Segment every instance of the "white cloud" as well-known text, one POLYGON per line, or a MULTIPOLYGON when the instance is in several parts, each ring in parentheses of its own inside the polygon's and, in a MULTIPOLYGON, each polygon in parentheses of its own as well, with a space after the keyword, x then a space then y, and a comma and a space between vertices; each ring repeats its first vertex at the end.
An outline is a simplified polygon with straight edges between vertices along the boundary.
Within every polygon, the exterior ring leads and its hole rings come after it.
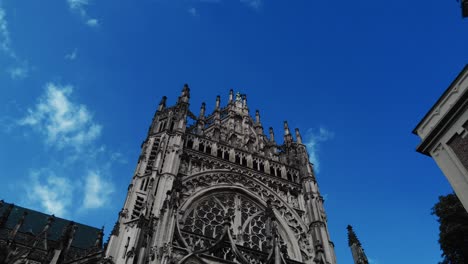
POLYGON ((90 3, 89 0, 67 0, 70 10, 80 15, 81 17, 85 22, 85 24, 91 27, 95 27, 99 26, 99 21, 95 18, 91 18, 88 13, 87 9, 90 3))
POLYGON ((67 0, 68 5, 71 10, 77 12, 82 16, 87 16, 87 13, 85 9, 89 4, 89 1, 87 0, 67 0))
POLYGON ((199 15, 199 14, 196 8, 192 7, 188 9, 188 13, 191 15, 195 17, 198 17, 199 15))
POLYGON ((109 200, 110 196, 114 191, 114 186, 111 182, 104 179, 103 178, 99 171, 89 171, 87 176, 85 180, 84 194, 83 207, 85 209, 94 209, 99 208, 105 205, 109 200))
POLYGON ((26 186, 27 189, 28 199, 30 203, 37 204, 48 213, 63 217, 68 214, 68 208, 72 202, 73 185, 71 183, 68 179, 56 176, 52 171, 42 169, 44 170, 31 171, 30 180, 26 186))
POLYGON ((96 19, 88 19, 86 22, 87 25, 91 27, 98 27, 99 25, 99 21, 96 19))
POLYGON ((5 9, 0 5, 0 51, 7 55, 16 65, 9 67, 6 71, 10 77, 14 80, 23 79, 28 76, 29 69, 27 61, 22 61, 17 55, 12 47, 12 43, 8 26, 5 9))
POLYGON ((262 3, 262 1, 260 0, 241 0, 239 1, 249 6, 254 9, 259 9, 261 7, 262 3))
MULTIPOLYGON (((99 209, 109 203, 111 196, 115 189, 114 185, 111 181, 104 178, 100 170, 92 170, 88 171, 85 177, 81 177, 77 174, 72 177, 58 177, 52 169, 47 169, 33 170, 30 174, 29 180, 23 184, 27 194, 27 202, 33 207, 37 207, 49 214, 54 214, 61 217, 67 217, 82 210, 95 209, 99 209), (82 202, 81 207, 73 206, 80 197, 75 197, 82 192, 82 202), (71 178, 78 184, 72 184, 71 178), (84 181, 84 185, 79 183, 84 181)), ((55 170, 62 171, 64 168, 53 166, 55 170)))
POLYGON ((13 80, 23 79, 27 77, 29 72, 29 70, 27 64, 23 64, 23 65, 16 66, 14 67, 10 67, 7 71, 7 72, 13 80))
POLYGON ((115 152, 110 155, 110 159, 113 163, 114 161, 122 164, 127 164, 128 162, 122 154, 123 153, 117 152, 115 152))
POLYGON ((97 139, 101 135, 102 126, 93 122, 93 117, 85 105, 74 102, 70 99, 73 89, 71 85, 62 86, 51 83, 47 83, 45 94, 40 97, 35 107, 28 109, 28 113, 23 119, 19 120, 19 124, 25 126, 30 126, 37 130, 45 136, 47 143, 60 149, 67 147, 71 147, 76 150, 80 150, 85 146, 97 139))
POLYGON ((319 172, 320 168, 319 153, 319 148, 320 144, 333 138, 334 137, 334 133, 330 131, 323 127, 321 127, 317 130, 309 129, 306 134, 305 140, 305 144, 309 153, 309 157, 311 161, 314 165, 315 172, 319 172))
POLYGON ((72 61, 76 59, 77 55, 77 48, 73 49, 73 51, 65 55, 65 59, 70 60, 72 61))
POLYGON ((0 6, 0 49, 4 52, 9 56, 15 58, 16 56, 14 52, 11 47, 11 42, 10 33, 8 29, 8 23, 6 19, 6 13, 4 9, 0 6))

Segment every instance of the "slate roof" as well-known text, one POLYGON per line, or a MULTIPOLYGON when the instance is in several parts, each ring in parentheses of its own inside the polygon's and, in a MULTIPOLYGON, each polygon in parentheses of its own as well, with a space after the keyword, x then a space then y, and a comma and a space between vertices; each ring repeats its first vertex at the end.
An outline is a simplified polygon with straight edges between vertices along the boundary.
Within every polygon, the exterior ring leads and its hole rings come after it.
MULTIPOLYGON (((20 233, 28 233, 34 235, 40 234, 47 222, 47 219, 51 216, 40 212, 15 205, 12 210, 4 227, 2 228, 13 229, 23 215, 24 211, 28 213, 23 224, 19 230, 20 233)), ((72 244, 72 247, 83 249, 93 247, 101 229, 74 222, 77 227, 72 244)), ((51 225, 48 231, 48 240, 57 241, 59 240, 64 229, 71 221, 56 216, 54 221, 51 225)), ((0 208, 0 218, 11 204, 5 202, 0 208)))

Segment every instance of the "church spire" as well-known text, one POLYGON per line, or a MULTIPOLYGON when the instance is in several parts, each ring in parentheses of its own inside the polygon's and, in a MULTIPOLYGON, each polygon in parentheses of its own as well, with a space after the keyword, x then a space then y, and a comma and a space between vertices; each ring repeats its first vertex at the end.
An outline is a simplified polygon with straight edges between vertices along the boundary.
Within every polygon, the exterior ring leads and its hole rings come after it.
POLYGON ((166 106, 166 102, 167 98, 166 96, 163 96, 159 104, 158 111, 160 111, 164 110, 166 106))
POLYGON ((202 102, 199 115, 199 118, 202 119, 205 117, 205 113, 206 105, 204 102, 202 102))
POLYGON ((178 103, 187 103, 189 102, 190 94, 190 90, 188 84, 185 84, 182 90, 181 95, 179 98, 178 103))
POLYGON ((269 129, 270 142, 275 142, 274 133, 273 129, 271 126, 269 129))
POLYGON ((256 110, 256 114, 255 119, 256 124, 260 124, 260 117, 259 110, 256 110))
POLYGON ((289 144, 292 143, 293 139, 292 141, 292 135, 291 135, 287 121, 284 121, 284 142, 285 144, 289 144))
POLYGON ((219 94, 216 98, 215 110, 219 110, 220 106, 220 98, 219 94))
POLYGON ((297 128, 295 129, 296 139, 297 143, 302 144, 302 139, 301 135, 299 131, 299 128, 297 128))
POLYGON ((234 97, 234 93, 233 89, 230 89, 229 94, 229 99, 228 103, 232 103, 234 97))
POLYGON ((354 261, 355 264, 369 264, 368 260, 365 254, 361 244, 351 225, 347 225, 348 235, 348 245, 350 246, 354 261))

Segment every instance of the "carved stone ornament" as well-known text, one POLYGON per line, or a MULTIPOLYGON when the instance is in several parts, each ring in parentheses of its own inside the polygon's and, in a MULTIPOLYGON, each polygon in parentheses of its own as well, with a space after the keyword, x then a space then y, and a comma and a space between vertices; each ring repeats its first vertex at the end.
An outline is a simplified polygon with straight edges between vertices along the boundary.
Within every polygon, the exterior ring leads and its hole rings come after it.
MULTIPOLYGON (((244 190, 251 194, 253 194, 261 200, 265 202, 270 200, 274 209, 278 212, 280 219, 292 233, 293 237, 289 239, 297 241, 301 251, 307 252, 306 256, 311 256, 313 251, 306 238, 307 227, 298 213, 275 191, 265 184, 253 178, 236 173, 221 171, 216 171, 190 177, 184 180, 184 188, 182 192, 184 196, 181 203, 188 202, 188 198, 192 199, 198 193, 211 188, 215 189, 224 188, 236 189, 240 191, 244 190)), ((220 199, 228 199, 229 193, 226 197, 215 198, 206 200, 207 205, 200 204, 201 208, 209 208, 216 211, 206 211, 205 216, 208 217, 206 221, 198 221, 200 224, 207 221, 211 223, 211 227, 194 227, 188 232, 195 233, 204 231, 210 234, 217 233, 222 223, 221 214, 231 214, 225 211, 227 205, 221 205, 224 203, 220 199), (216 204, 221 204, 217 210, 216 204), (212 225, 217 221, 218 224, 212 225)), ((203 240, 191 240, 189 244, 193 245, 196 248, 202 248, 210 245, 210 241, 201 239, 203 240)), ((255 208, 255 206, 241 206, 242 202, 235 202, 231 199, 230 205, 239 204, 240 208, 255 208)), ((191 224, 196 224, 197 219, 193 217, 183 224, 184 228, 192 221, 196 221, 191 224)), ((238 234, 243 236, 245 229, 237 230, 234 229, 234 236, 238 234)), ((231 210, 235 211, 235 207, 231 210)))

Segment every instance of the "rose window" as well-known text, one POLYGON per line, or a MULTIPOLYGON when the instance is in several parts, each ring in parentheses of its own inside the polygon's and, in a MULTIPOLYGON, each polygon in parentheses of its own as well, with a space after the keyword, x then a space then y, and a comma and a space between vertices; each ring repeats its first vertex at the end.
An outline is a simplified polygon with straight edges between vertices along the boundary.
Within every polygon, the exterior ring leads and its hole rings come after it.
MULTIPOLYGON (((235 243, 243 248, 248 248, 265 253, 270 250, 268 244, 271 243, 271 239, 267 239, 268 233, 268 218, 265 213, 265 207, 255 202, 242 194, 231 192, 221 192, 213 194, 207 195, 193 204, 185 213, 180 222, 180 228, 185 240, 189 246, 193 247, 193 251, 207 248, 214 244, 224 232, 224 223, 227 219, 231 224, 232 235, 235 243)), ((284 243, 280 237, 281 244, 285 244, 284 243)))

